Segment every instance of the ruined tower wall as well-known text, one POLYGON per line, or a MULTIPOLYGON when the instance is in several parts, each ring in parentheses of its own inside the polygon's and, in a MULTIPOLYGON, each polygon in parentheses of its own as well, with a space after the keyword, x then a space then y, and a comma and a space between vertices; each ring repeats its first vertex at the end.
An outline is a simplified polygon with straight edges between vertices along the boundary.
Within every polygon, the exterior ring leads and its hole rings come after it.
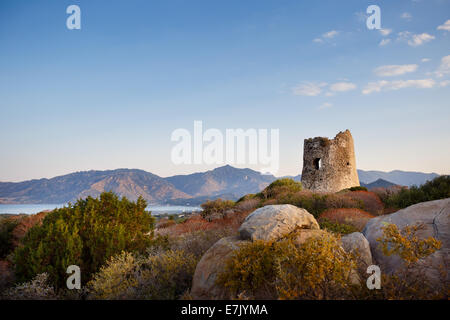
POLYGON ((347 131, 338 133, 334 139, 330 139, 321 137, 312 138, 304 140, 304 150, 303 161, 302 182, 303 186, 307 189, 315 191, 332 192, 337 192, 344 189, 360 185, 356 167, 356 163, 353 138, 349 130, 345 130, 347 131))

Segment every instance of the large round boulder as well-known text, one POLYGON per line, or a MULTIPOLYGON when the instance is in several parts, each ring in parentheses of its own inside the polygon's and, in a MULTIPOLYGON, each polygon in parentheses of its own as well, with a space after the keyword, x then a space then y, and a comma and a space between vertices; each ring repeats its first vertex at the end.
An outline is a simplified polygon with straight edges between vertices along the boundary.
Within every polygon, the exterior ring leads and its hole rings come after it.
MULTIPOLYGON (((418 265, 422 267, 427 266, 424 274, 432 283, 437 285, 441 283, 440 269, 444 268, 448 272, 450 264, 450 198, 438 200, 420 203, 413 205, 389 215, 381 216, 370 220, 362 232, 369 242, 374 262, 379 265, 381 271, 390 274, 400 270, 404 265, 398 255, 385 256, 382 251, 377 239, 383 235, 382 227, 387 224, 394 224, 400 229, 409 225, 422 224, 423 228, 416 234, 421 240, 429 237, 433 237, 442 242, 441 248, 426 258, 421 260, 418 265)), ((447 274, 447 281, 449 281, 449 274, 447 274)))
POLYGON ((229 299, 226 292, 223 288, 216 285, 217 276, 224 270, 225 262, 239 246, 238 245, 243 242, 236 236, 232 237, 222 238, 211 247, 207 251, 203 256, 197 265, 193 278, 191 293, 192 298, 199 300, 222 299, 229 299))
POLYGON ((283 205, 268 205, 256 210, 245 219, 239 230, 241 240, 267 240, 277 240, 299 229, 310 229, 319 230, 320 228, 315 218, 308 211, 289 204, 285 204, 283 205))
POLYGON ((348 234, 342 237, 341 241, 343 249, 347 252, 356 254, 357 261, 358 265, 362 270, 366 270, 368 266, 372 265, 372 257, 369 243, 362 233, 358 232, 353 232, 355 233, 348 234))

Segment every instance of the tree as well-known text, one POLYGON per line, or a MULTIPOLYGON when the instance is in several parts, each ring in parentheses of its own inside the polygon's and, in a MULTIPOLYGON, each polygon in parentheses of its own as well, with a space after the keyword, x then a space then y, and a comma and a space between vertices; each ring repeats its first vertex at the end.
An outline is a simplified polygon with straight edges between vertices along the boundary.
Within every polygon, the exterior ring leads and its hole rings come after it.
POLYGON ((66 270, 69 265, 77 265, 81 268, 82 282, 86 283, 94 272, 98 271, 103 264, 112 256, 124 251, 135 252, 144 252, 151 241, 151 230, 153 229, 154 219, 145 209, 147 205, 146 201, 140 197, 136 202, 132 202, 125 198, 120 199, 111 192, 103 192, 98 200, 90 197, 84 200, 78 200, 74 205, 70 204, 66 207, 53 211, 46 216, 41 226, 35 226, 28 232, 15 252, 16 275, 19 281, 27 281, 39 274, 44 272, 48 273, 50 282, 57 287, 64 287, 67 276, 66 270))

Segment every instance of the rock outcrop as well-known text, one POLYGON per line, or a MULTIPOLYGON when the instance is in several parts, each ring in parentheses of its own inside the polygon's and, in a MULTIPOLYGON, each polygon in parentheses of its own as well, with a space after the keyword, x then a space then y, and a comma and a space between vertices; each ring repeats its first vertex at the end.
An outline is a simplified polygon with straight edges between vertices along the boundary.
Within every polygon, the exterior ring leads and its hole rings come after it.
POLYGON ((237 237, 226 237, 215 243, 203 256, 197 265, 193 279, 193 283, 191 291, 191 296, 195 299, 199 300, 220 299, 232 298, 228 296, 224 289, 215 284, 218 274, 224 270, 225 263, 226 259, 230 257, 233 252, 239 248, 238 245, 243 242, 237 237))
POLYGON ((382 272, 389 273, 394 273, 404 266, 401 260, 397 255, 385 256, 382 251, 376 239, 382 236, 382 231, 381 227, 387 223, 395 224, 400 229, 408 225, 423 224, 423 229, 418 232, 418 236, 422 239, 430 237, 434 237, 442 242, 442 248, 421 261, 420 266, 428 266, 424 274, 431 282, 437 285, 441 284, 442 280, 439 274, 439 270, 442 266, 447 272, 447 277, 446 281, 450 281, 448 272, 450 265, 450 198, 446 199, 426 202, 416 204, 388 215, 382 216, 370 220, 362 232, 369 242, 374 262, 380 266, 382 272))
POLYGON ((342 246, 345 251, 349 253, 356 253, 357 257, 358 267, 362 269, 362 270, 366 270, 368 266, 372 265, 372 255, 370 249, 370 245, 368 241, 361 232, 356 232, 343 236, 341 239, 342 246))
POLYGON ((296 207, 296 206, 286 204, 284 205, 269 205, 256 210, 247 217, 239 229, 240 236, 242 240, 276 240, 298 229, 321 229, 313 216, 307 210, 296 207))
POLYGON ((299 229, 302 229, 295 241, 299 245, 311 237, 318 236, 323 233, 314 217, 305 210, 291 205, 269 205, 258 209, 248 216, 239 229, 240 236, 223 238, 214 244, 203 256, 197 265, 194 275, 191 291, 191 296, 195 299, 230 299, 225 290, 216 285, 217 276, 224 270, 226 260, 231 256, 234 251, 238 249, 240 244, 247 243, 256 240, 278 240, 299 229))

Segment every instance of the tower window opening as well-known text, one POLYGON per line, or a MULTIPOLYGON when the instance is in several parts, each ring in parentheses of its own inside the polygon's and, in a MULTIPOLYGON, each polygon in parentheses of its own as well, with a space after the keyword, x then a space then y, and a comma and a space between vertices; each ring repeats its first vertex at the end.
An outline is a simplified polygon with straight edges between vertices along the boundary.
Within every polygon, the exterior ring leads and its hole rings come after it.
POLYGON ((320 158, 316 158, 314 161, 314 165, 316 170, 319 170, 322 166, 322 162, 320 158))

